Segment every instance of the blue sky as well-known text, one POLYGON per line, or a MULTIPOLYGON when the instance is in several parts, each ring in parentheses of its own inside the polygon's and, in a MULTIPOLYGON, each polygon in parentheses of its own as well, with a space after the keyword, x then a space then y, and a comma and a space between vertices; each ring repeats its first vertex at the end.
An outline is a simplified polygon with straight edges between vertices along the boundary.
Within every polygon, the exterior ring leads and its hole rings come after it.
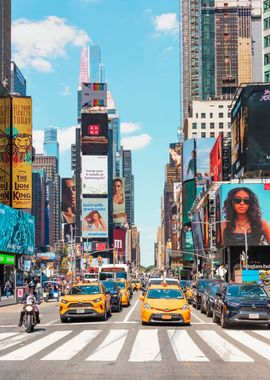
POLYGON ((12 55, 27 80, 27 92, 33 99, 33 114, 34 144, 39 152, 42 148, 42 131, 45 127, 53 125, 59 128, 60 152, 60 175, 70 176, 70 144, 74 142, 74 127, 77 123, 77 90, 79 74, 80 49, 86 44, 94 43, 100 46, 108 89, 111 91, 119 113, 122 125, 122 140, 125 148, 133 150, 133 170, 135 177, 135 221, 141 232, 141 243, 142 265, 149 265, 153 263, 154 252, 153 248, 157 229, 160 224, 160 207, 165 175, 165 165, 168 161, 168 145, 178 139, 176 133, 179 126, 179 57, 177 24, 178 20, 178 0, 48 0, 44 1, 30 0, 12 0, 12 55))

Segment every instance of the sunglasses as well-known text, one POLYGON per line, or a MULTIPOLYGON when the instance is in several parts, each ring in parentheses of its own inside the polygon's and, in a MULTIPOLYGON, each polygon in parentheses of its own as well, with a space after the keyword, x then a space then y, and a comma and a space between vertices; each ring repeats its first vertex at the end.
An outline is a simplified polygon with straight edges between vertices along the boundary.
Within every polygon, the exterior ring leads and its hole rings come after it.
POLYGON ((234 197, 232 201, 233 201, 234 204, 241 204, 242 202, 246 205, 250 205, 251 203, 251 202, 250 198, 244 198, 238 197, 234 197))

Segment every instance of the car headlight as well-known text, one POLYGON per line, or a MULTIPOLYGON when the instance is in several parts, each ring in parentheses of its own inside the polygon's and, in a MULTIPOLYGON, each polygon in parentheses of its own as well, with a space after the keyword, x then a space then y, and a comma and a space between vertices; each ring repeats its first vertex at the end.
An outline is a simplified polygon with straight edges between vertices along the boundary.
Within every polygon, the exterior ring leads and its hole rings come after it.
POLYGON ((188 310, 189 309, 189 305, 187 304, 186 303, 183 307, 183 310, 188 310))
POLYGON ((102 301, 102 298, 98 298, 92 301, 96 303, 102 301))
POLYGON ((241 304, 234 302, 227 302, 227 306, 230 307, 237 307, 241 304))
POLYGON ((67 300, 63 299, 60 301, 65 304, 69 303, 68 302, 67 300))
POLYGON ((144 306, 144 308, 149 310, 150 308, 151 310, 151 306, 147 303, 145 303, 144 306))

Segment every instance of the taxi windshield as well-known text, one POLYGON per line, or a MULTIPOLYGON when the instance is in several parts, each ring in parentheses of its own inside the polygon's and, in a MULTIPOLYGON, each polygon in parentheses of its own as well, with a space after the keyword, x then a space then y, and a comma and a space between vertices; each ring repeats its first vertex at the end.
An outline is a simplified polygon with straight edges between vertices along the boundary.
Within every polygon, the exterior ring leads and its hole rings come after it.
POLYGON ((184 298, 182 293, 180 290, 176 289, 165 289, 161 288, 163 289, 151 289, 148 291, 147 298, 152 299, 182 299, 184 298))
POLYGON ((125 287, 125 283, 123 282, 117 282, 117 286, 120 288, 124 289, 125 287))
POLYGON ((75 286, 70 289, 69 295, 86 295, 99 294, 101 293, 100 288, 98 285, 93 285, 91 286, 75 286))

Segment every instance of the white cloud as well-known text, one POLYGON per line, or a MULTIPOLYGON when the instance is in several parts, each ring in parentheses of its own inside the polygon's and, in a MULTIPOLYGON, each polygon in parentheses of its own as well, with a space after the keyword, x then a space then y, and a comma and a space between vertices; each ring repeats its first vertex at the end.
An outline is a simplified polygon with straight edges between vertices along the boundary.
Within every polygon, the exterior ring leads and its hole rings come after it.
MULTIPOLYGON (((63 128, 57 128, 57 137, 59 144, 59 149, 60 153, 61 153, 71 148, 71 144, 75 144, 75 130, 77 126, 69 126, 71 127, 63 128)), ((44 131, 42 130, 33 130, 33 145, 36 149, 36 153, 42 154, 43 153, 43 149, 44 131)))
POLYGON ((125 122, 121 123, 121 133, 123 134, 127 134, 132 133, 141 129, 141 124, 139 123, 128 122, 125 122))
POLYGON ((49 72, 53 70, 52 61, 60 57, 65 57, 67 45, 74 45, 80 47, 85 46, 90 39, 85 31, 67 23, 67 20, 54 16, 48 16, 47 18, 37 21, 26 19, 18 19, 13 22, 12 29, 13 57, 19 67, 32 67, 38 71, 45 72, 49 72))
POLYGON ((61 92, 60 91, 60 95, 64 96, 68 96, 72 95, 72 93, 69 86, 67 85, 63 85, 63 88, 61 92))
POLYGON ((155 29, 156 32, 165 33, 177 33, 178 31, 178 26, 177 17, 176 13, 165 13, 158 16, 157 15, 154 19, 154 23, 155 29))
POLYGON ((122 138, 121 140, 121 144, 125 150, 137 150, 142 149, 146 147, 151 143, 152 139, 152 138, 150 135, 146 134, 140 134, 140 135, 122 138))
POLYGON ((163 54, 167 56, 172 54, 174 50, 174 47, 171 46, 163 49, 163 54))

